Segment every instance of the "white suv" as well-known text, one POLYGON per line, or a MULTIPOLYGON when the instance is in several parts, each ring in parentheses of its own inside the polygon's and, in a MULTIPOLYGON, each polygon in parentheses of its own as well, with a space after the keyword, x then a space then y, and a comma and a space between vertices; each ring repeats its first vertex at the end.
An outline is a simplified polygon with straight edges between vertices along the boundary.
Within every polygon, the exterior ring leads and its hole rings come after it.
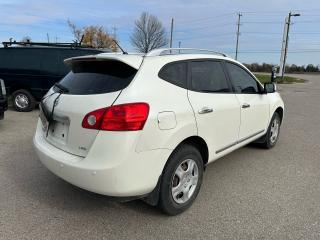
POLYGON ((254 75, 240 63, 222 54, 208 51, 184 49, 156 49, 145 55, 106 53, 91 56, 71 58, 64 61, 72 68, 71 72, 47 93, 40 105, 40 115, 34 140, 35 149, 42 163, 55 174, 74 185, 90 191, 127 200, 141 198, 153 205, 157 205, 165 212, 172 215, 180 213, 188 208, 196 198, 200 188, 205 167, 209 163, 253 141, 257 141, 267 148, 273 147, 277 141, 284 110, 284 105, 280 95, 276 92, 274 84, 261 85, 254 75))

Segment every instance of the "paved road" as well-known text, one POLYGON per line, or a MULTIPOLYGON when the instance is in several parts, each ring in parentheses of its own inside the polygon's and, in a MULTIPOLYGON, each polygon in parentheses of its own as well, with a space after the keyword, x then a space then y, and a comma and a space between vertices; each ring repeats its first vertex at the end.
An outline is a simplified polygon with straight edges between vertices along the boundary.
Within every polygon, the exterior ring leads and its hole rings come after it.
POLYGON ((304 76, 311 81, 305 84, 286 85, 279 87, 287 107, 285 119, 278 145, 273 149, 268 151, 249 146, 241 149, 209 165, 205 174, 203 185, 197 200, 190 210, 180 216, 172 217, 164 216, 157 210, 139 201, 127 203, 116 203, 103 196, 93 194, 72 186, 50 173, 37 159, 32 146, 32 138, 37 117, 37 111, 24 114, 8 111, 4 121, 0 122, 0 239, 176 239, 320 239, 320 76, 304 76))

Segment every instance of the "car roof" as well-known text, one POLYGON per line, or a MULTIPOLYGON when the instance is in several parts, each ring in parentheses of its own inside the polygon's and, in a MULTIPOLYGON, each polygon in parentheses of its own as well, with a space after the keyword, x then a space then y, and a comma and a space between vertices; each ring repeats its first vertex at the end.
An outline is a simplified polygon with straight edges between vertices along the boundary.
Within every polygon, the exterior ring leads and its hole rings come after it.
POLYGON ((99 58, 104 58, 108 59, 112 57, 112 56, 118 58, 118 59, 122 58, 126 59, 127 58, 133 58, 135 56, 140 59, 141 57, 145 58, 158 57, 156 58, 166 59, 169 61, 179 60, 198 59, 221 59, 228 60, 234 62, 238 62, 226 54, 205 49, 182 48, 161 48, 157 49, 151 51, 147 53, 130 53, 124 54, 120 52, 116 52, 104 53, 99 54, 99 58))
POLYGON ((139 69, 144 58, 145 59, 152 58, 162 60, 163 63, 169 63, 174 61, 178 61, 196 59, 212 59, 225 60, 236 63, 247 69, 244 65, 230 57, 225 54, 217 52, 211 50, 201 49, 197 49, 185 48, 181 49, 177 48, 165 48, 161 49, 157 49, 153 50, 146 54, 142 53, 128 53, 124 54, 120 52, 114 52, 102 53, 94 55, 86 56, 73 57, 65 60, 65 63, 69 64, 74 61, 99 60, 114 60, 123 62, 129 65, 134 68, 139 69))

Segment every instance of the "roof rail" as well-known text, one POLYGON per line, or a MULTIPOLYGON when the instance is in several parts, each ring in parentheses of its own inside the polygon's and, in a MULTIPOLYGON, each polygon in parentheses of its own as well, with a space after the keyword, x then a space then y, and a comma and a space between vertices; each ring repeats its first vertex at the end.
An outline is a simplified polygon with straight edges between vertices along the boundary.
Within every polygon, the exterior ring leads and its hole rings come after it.
POLYGON ((32 41, 22 42, 11 41, 7 42, 2 42, 2 43, 5 48, 16 45, 19 46, 38 46, 55 47, 63 47, 80 48, 95 48, 89 45, 84 45, 77 42, 69 43, 54 43, 36 42, 30 42, 32 41))
POLYGON ((153 50, 146 54, 146 56, 159 56, 168 55, 187 54, 210 54, 219 55, 224 57, 228 57, 226 54, 210 50, 205 49, 189 48, 164 48, 160 49, 157 49, 153 50))

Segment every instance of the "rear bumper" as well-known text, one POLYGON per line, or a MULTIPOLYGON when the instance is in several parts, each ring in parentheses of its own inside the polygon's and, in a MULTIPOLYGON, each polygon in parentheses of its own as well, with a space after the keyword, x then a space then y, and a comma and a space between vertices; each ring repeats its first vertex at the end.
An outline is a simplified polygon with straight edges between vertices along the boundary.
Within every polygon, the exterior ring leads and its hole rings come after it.
POLYGON ((156 186, 165 164, 172 150, 164 149, 160 149, 137 153, 134 145, 130 146, 126 145, 122 147, 112 146, 113 150, 109 149, 103 137, 97 137, 88 154, 85 158, 73 155, 63 151, 55 147, 46 141, 41 128, 39 122, 34 139, 34 144, 36 152, 41 162, 53 173, 70 183, 86 190, 105 195, 116 197, 126 197, 143 196, 151 192, 156 186))

